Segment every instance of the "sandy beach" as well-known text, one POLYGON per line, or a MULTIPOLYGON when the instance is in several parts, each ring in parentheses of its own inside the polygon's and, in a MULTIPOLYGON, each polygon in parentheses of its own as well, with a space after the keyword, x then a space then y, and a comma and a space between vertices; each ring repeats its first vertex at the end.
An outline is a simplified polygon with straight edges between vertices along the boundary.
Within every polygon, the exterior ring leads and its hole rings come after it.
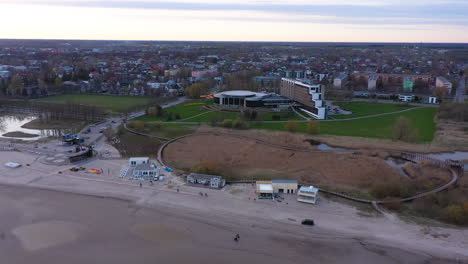
POLYGON ((318 228, 258 221, 254 218, 241 217, 234 219, 211 215, 207 216, 195 212, 159 206, 148 208, 138 206, 130 201, 108 198, 104 198, 23 187, 0 186, 0 216, 2 220, 0 225, 1 235, 0 252, 5 263, 147 263, 256 263, 260 262, 277 263, 450 263, 443 260, 434 258, 429 255, 370 243, 355 237, 348 237, 323 231, 318 228), (238 232, 241 237, 240 242, 234 242, 233 237, 238 232))

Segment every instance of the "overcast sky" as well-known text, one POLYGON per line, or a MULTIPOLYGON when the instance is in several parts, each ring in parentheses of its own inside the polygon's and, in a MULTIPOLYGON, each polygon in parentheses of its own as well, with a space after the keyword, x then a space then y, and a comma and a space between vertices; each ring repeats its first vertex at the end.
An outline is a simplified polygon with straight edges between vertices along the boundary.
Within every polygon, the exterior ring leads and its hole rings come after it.
POLYGON ((160 0, 0 0, 0 38, 85 39, 158 40, 269 41, 302 41, 367 42, 459 42, 468 43, 468 0, 364 0, 360 1, 346 0, 183 0, 170 1, 160 0))

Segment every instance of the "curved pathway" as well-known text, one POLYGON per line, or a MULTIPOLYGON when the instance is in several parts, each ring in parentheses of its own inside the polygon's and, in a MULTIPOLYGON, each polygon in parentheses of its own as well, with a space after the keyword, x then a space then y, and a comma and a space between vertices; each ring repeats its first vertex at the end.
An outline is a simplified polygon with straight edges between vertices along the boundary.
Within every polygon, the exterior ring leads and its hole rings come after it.
MULTIPOLYGON (((175 142, 181 139, 193 136, 202 135, 212 135, 219 136, 219 135, 238 138, 254 142, 276 148, 290 151, 309 152, 323 152, 318 150, 299 148, 295 148, 283 146, 275 144, 262 140, 245 136, 238 135, 226 133, 202 132, 204 133, 195 133, 189 134, 171 139, 164 143, 158 150, 157 159, 160 164, 167 167, 164 161, 163 156, 164 149, 170 144, 175 142)), ((431 190, 421 193, 405 198, 400 199, 401 202, 405 202, 410 201, 429 195, 442 191, 446 189, 453 184, 459 179, 459 175, 457 171, 451 167, 447 165, 447 168, 451 171, 452 177, 450 181, 443 185, 431 190)), ((373 206, 378 208, 378 204, 382 204, 386 202, 379 200, 371 200, 358 198, 354 197, 341 193, 327 190, 321 188, 320 191, 343 198, 354 201, 364 203, 375 205, 373 206)), ((432 163, 438 166, 442 166, 443 163, 437 160, 432 163)), ((416 161, 411 158, 414 155, 408 154, 406 158, 411 161, 416 161)), ((417 157, 413 158, 417 160, 417 157)))

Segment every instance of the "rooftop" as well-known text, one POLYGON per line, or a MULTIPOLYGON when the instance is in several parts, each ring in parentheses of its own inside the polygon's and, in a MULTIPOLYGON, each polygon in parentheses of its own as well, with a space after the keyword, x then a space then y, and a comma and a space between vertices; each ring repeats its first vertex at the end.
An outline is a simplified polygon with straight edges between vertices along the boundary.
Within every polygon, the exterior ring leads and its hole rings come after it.
POLYGON ((270 184, 257 184, 258 186, 259 191, 264 192, 273 192, 273 186, 270 184))
POLYGON ((186 177, 192 177, 198 179, 207 179, 207 180, 215 178, 222 179, 222 177, 221 176, 213 175, 203 174, 191 173, 186 177))
POLYGON ((319 189, 312 186, 302 186, 299 188, 299 192, 305 192, 316 193, 320 190, 319 189))
POLYGON ((148 163, 144 163, 144 164, 137 165, 134 170, 155 170, 155 168, 153 166, 148 163))
POLYGON ((270 182, 275 183, 291 183, 296 184, 299 182, 296 180, 290 180, 280 179, 276 179, 278 180, 273 180, 270 182))

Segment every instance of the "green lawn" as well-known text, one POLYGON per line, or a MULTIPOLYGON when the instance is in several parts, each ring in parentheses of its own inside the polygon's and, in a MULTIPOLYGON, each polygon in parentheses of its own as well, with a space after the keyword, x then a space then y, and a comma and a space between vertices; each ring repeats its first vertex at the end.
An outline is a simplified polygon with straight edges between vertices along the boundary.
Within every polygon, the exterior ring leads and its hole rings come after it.
MULTIPOLYGON (((203 106, 212 103, 212 100, 201 99, 197 99, 184 103, 185 104, 180 104, 164 109, 165 112, 170 113, 179 114, 180 118, 183 119, 187 118, 203 113, 208 112, 208 110, 204 109, 203 106)), ((144 115, 133 120, 139 120, 147 122, 156 121, 166 121, 167 117, 162 116, 160 117, 144 115)), ((192 121, 191 119, 186 121, 192 121)), ((193 122, 198 122, 197 120, 193 122)))
MULTIPOLYGON (((213 119, 212 118, 216 116, 218 120, 231 119, 235 120, 241 118, 241 114, 240 113, 230 112, 212 112, 186 120, 188 122, 209 122, 213 119)), ((273 113, 267 112, 269 113, 259 113, 262 121, 273 121, 273 115, 277 115, 281 116, 279 121, 296 120, 303 120, 300 116, 294 113, 273 113)))
POLYGON ((143 106, 149 103, 150 98, 144 97, 118 96, 105 95, 83 94, 68 94, 64 95, 52 96, 43 98, 35 99, 34 101, 42 102, 57 103, 65 103, 69 102, 78 104, 91 105, 95 106, 114 112, 122 112, 133 106, 143 106))
MULTIPOLYGON (((377 117, 346 121, 320 122, 320 133, 343 136, 350 136, 361 137, 378 138, 391 139, 393 128, 399 116, 404 116, 410 119, 418 131, 419 135, 419 140, 423 142, 429 142, 433 139, 436 129, 436 125, 434 121, 434 116, 437 110, 436 108, 421 108, 412 111, 401 113, 377 117)), ((285 123, 251 123, 250 126, 252 128, 272 130, 285 130, 285 123)), ((302 121, 299 125, 299 132, 306 132, 306 123, 302 121)))
MULTIPOLYGON (((179 114, 180 118, 187 122, 210 122, 213 117, 217 116, 220 121, 227 119, 237 119, 241 117, 240 113, 236 112, 211 112, 203 108, 204 105, 212 104, 214 102, 212 100, 200 99, 196 99, 183 104, 181 104, 165 109, 165 112, 170 113, 179 114)), ((286 121, 291 119, 298 120, 303 120, 300 116, 294 113, 292 115, 289 113, 272 113, 260 113, 261 117, 263 121, 272 121, 275 114, 280 116, 280 120, 286 121)), ((147 122, 160 121, 168 121, 166 116, 157 117, 146 115, 133 119, 147 122)), ((177 119, 172 121, 178 121, 177 119)))
POLYGON ((192 127, 188 125, 178 124, 174 124, 166 123, 159 129, 158 129, 150 127, 145 127, 144 129, 138 130, 140 132, 157 136, 169 138, 173 138, 188 134, 193 132, 194 130, 192 125, 192 127))
POLYGON ((354 114, 346 115, 331 115, 332 118, 337 119, 344 119, 349 118, 366 116, 378 114, 394 112, 401 111, 406 109, 413 108, 412 106, 404 106, 396 104, 375 103, 363 102, 336 102, 334 104, 352 112, 354 114))

